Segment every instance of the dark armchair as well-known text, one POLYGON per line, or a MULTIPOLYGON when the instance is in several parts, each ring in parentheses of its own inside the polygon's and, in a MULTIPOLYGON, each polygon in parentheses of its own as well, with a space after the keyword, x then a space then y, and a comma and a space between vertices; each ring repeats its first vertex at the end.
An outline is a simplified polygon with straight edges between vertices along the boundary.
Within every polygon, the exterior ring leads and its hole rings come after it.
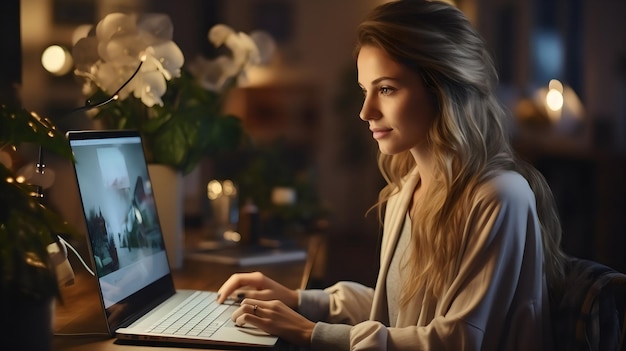
POLYGON ((553 328, 555 339, 555 351, 605 351, 626 350, 625 340, 626 328, 624 321, 626 314, 626 275, 611 268, 594 261, 576 258, 570 258, 566 270, 566 278, 560 290, 551 292, 551 300, 553 328))

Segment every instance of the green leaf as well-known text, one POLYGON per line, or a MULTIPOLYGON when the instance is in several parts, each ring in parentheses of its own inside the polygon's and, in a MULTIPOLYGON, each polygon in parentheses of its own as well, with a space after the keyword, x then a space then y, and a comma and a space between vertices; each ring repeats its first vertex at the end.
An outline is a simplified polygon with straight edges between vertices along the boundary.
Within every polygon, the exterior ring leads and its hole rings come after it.
POLYGON ((12 146, 16 147, 22 143, 31 143, 40 145, 45 149, 53 152, 68 159, 73 159, 72 153, 66 138, 64 134, 56 128, 54 124, 48 119, 29 112, 21 108, 13 108, 3 104, 0 107, 0 148, 7 146, 12 146))

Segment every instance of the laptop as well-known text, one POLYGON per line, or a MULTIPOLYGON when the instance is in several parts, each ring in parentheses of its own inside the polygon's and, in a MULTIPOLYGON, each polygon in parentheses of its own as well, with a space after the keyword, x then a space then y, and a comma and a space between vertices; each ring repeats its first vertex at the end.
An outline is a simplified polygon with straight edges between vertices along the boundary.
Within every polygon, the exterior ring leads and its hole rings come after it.
POLYGON ((237 307, 236 303, 219 305, 215 301, 217 293, 206 291, 179 290, 175 289, 152 191, 140 133, 130 130, 67 131, 69 143, 75 157, 74 168, 87 229, 88 246, 98 284, 99 294, 109 333, 119 339, 128 341, 226 345, 238 346, 273 347, 278 339, 252 327, 237 327, 229 317, 237 307), (185 315, 193 315, 196 320, 203 320, 199 325, 192 325, 182 319, 185 315))

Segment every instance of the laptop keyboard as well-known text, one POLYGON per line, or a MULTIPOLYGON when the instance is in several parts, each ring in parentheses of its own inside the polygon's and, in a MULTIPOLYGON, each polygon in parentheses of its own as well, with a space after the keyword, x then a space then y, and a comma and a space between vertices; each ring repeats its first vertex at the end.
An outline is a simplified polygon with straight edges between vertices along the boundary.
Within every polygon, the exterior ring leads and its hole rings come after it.
POLYGON ((215 293, 199 291, 189 297, 173 310, 150 327, 146 331, 152 333, 180 335, 197 336, 207 337, 213 335, 218 328, 228 321, 229 316, 223 316, 218 321, 217 317, 229 307, 227 305, 218 304, 215 300, 215 293))

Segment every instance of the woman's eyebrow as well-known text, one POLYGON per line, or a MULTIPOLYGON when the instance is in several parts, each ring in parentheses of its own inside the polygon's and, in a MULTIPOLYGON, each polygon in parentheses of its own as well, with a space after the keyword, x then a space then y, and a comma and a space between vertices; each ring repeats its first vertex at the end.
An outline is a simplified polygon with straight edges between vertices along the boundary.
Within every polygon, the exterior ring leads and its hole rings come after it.
POLYGON ((389 80, 392 81, 399 81, 399 79, 397 78, 392 77, 388 76, 383 76, 374 80, 369 84, 372 85, 376 85, 383 81, 389 80))

